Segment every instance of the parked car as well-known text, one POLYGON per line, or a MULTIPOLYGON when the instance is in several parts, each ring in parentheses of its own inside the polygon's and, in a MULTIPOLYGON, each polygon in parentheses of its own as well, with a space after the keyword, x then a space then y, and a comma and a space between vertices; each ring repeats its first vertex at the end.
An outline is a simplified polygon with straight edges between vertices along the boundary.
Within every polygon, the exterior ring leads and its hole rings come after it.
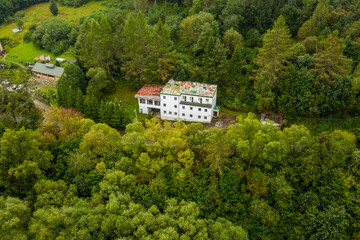
POLYGON ((6 86, 9 86, 10 82, 9 81, 5 81, 2 83, 6 86))
POLYGON ((16 90, 17 86, 17 85, 14 84, 12 87, 13 90, 16 90))
POLYGON ((19 85, 17 88, 17 89, 21 89, 24 88, 24 85, 19 85))

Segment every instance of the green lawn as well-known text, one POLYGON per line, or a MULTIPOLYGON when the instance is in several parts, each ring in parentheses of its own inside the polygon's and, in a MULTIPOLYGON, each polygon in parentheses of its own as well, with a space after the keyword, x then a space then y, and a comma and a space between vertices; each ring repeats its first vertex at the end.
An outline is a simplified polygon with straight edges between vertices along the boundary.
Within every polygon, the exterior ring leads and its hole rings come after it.
MULTIPOLYGON (((16 42, 11 50, 10 48, 9 55, 5 58, 12 61, 20 62, 22 61, 26 62, 33 61, 33 58, 39 56, 43 54, 49 54, 53 60, 54 56, 43 50, 36 48, 33 43, 24 43, 22 40, 23 36, 28 29, 31 23, 39 23, 43 21, 54 17, 49 10, 49 2, 37 4, 23 10, 25 12, 25 16, 21 19, 24 23, 22 32, 14 34, 11 29, 17 28, 16 24, 14 23, 7 25, 4 24, 0 25, 0 37, 9 37, 16 42)), ((82 16, 87 16, 91 14, 95 11, 106 7, 102 5, 102 1, 94 1, 86 4, 78 8, 74 8, 63 6, 58 5, 59 11, 58 17, 66 19, 69 22, 73 24, 78 24, 78 18, 82 16)), ((74 59, 74 56, 69 52, 57 57, 68 59, 74 59)))
POLYGON ((115 100, 120 101, 127 106, 128 110, 130 111, 131 117, 131 118, 135 118, 135 115, 134 110, 138 111, 137 112, 139 121, 143 121, 145 119, 149 117, 149 115, 139 113, 138 104, 138 100, 134 97, 137 92, 137 91, 132 90, 127 86, 123 84, 118 84, 115 86, 115 90, 111 95, 110 93, 107 97, 108 100, 115 100))
MULTIPOLYGON (((10 51, 6 57, 6 60, 17 62, 33 62, 34 57, 40 56, 41 55, 46 54, 50 55, 51 59, 54 60, 57 58, 52 54, 47 52, 46 50, 42 49, 38 49, 32 42, 28 43, 23 43, 23 42, 17 46, 10 51)), ((60 56, 57 56, 57 57, 64 58, 68 60, 75 59, 73 55, 69 52, 66 52, 60 56)))

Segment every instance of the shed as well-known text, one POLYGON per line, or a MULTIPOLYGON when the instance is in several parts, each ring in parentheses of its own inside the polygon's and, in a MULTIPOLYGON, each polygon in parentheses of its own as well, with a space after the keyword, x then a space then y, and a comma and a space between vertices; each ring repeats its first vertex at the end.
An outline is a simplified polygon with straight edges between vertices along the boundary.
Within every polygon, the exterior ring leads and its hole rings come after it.
POLYGON ((22 29, 20 28, 14 28, 16 29, 12 29, 13 33, 17 33, 22 31, 22 29))
POLYGON ((63 58, 56 58, 56 61, 61 62, 65 62, 67 60, 63 58))

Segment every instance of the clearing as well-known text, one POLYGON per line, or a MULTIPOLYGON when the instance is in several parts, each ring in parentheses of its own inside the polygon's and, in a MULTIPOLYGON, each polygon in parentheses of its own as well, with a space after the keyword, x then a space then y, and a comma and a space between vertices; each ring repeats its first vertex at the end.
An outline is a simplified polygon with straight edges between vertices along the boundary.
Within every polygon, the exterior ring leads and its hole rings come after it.
MULTIPOLYGON (((22 27, 23 31, 15 34, 11 30, 17 27, 16 23, 6 25, 4 24, 0 25, 0 37, 8 37, 15 42, 13 48, 9 49, 7 45, 5 49, 9 52, 5 59, 17 62, 33 62, 33 58, 40 55, 45 54, 49 54, 53 60, 54 59, 53 55, 43 50, 36 48, 33 43, 23 43, 23 36, 28 29, 31 23, 40 23, 45 20, 55 17, 49 12, 49 2, 37 4, 23 10, 26 15, 21 19, 24 23, 22 27)), ((78 24, 78 18, 82 16, 89 16, 95 11, 106 8, 106 6, 102 5, 103 1, 92 1, 78 8, 69 7, 58 5, 59 10, 58 17, 62 18, 66 20, 72 24, 78 24)), ((67 52, 58 57, 69 59, 74 59, 73 55, 69 52, 67 52)))

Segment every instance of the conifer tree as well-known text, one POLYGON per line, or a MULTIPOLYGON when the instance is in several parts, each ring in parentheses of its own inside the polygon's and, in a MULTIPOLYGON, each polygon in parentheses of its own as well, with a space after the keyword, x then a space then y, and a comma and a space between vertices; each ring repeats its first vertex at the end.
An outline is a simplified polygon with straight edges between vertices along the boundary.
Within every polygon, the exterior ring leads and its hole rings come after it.
POLYGON ((301 27, 298 32, 298 36, 300 39, 304 39, 309 36, 317 36, 324 28, 327 24, 330 17, 329 2, 329 0, 320 0, 312 15, 309 20, 306 21, 301 27))
POLYGON ((56 2, 54 0, 50 0, 49 11, 50 9, 50 12, 54 15, 52 16, 56 16, 58 13, 58 8, 56 2))
POLYGON ((203 58, 203 62, 205 75, 205 79, 207 82, 211 82, 221 84, 226 77, 227 73, 227 69, 226 64, 227 64, 226 55, 227 50, 226 49, 219 39, 214 37, 211 37, 208 42, 205 49, 205 54, 203 58))
POLYGON ((97 99, 92 94, 91 96, 87 96, 84 102, 84 113, 86 117, 91 119, 95 121, 95 122, 99 122, 99 103, 97 99))
POLYGON ((121 68, 126 80, 133 86, 140 86, 149 81, 148 77, 149 67, 148 68, 149 61, 149 55, 151 48, 151 38, 149 30, 143 14, 139 12, 135 20, 131 15, 125 24, 124 31, 124 37, 122 43, 124 49, 123 60, 124 62, 121 68))
POLYGON ((348 75, 348 65, 350 62, 350 60, 346 58, 343 54, 345 47, 344 41, 338 36, 339 34, 337 30, 336 30, 327 37, 327 38, 321 41, 317 46, 316 52, 312 58, 315 63, 315 67, 309 70, 309 74, 313 74, 319 79, 323 79, 328 81, 332 78, 336 78, 348 75))
POLYGON ((84 101, 84 96, 81 90, 79 89, 77 89, 77 91, 75 99, 75 104, 74 108, 80 111, 81 112, 85 111, 84 110, 84 105, 83 107, 84 101))
POLYGON ((291 55, 291 45, 290 32, 286 24, 284 17, 280 15, 280 17, 276 20, 272 29, 268 30, 265 35, 263 41, 263 47, 259 51, 259 55, 255 62, 259 65, 260 68, 255 78, 254 86, 256 98, 256 104, 259 110, 270 109, 274 106, 275 95, 272 91, 273 88, 277 86, 279 78, 279 73, 285 69, 288 59, 291 55))
POLYGON ((284 17, 280 15, 280 17, 276 20, 272 29, 268 30, 265 35, 263 41, 263 45, 259 52, 259 56, 256 60, 256 63, 260 66, 260 70, 264 76, 268 79, 269 83, 273 85, 276 81, 278 77, 278 73, 284 69, 289 57, 291 56, 291 45, 290 32, 286 24, 284 17))
POLYGON ((172 50, 172 46, 170 44, 170 34, 160 19, 155 27, 153 38, 153 44, 151 47, 151 52, 150 54, 152 58, 150 63, 151 73, 156 79, 157 81, 162 82, 166 81, 170 77, 173 70, 174 70, 175 56, 175 50, 172 50))

